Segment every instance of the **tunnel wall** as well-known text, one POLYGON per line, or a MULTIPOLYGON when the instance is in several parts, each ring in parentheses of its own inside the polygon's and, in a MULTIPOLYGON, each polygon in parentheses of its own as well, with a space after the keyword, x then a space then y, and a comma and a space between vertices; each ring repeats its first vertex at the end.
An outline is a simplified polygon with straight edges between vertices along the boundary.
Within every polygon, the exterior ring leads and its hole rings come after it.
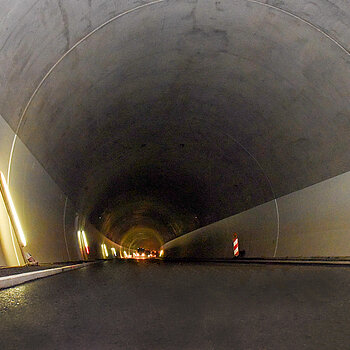
MULTIPOLYGON (((84 52, 84 45, 67 56, 69 60, 58 64, 65 54, 84 37, 113 17, 138 6, 129 0, 121 1, 104 1, 54 2, 12 0, 0 2, 0 68, 0 112, 12 129, 0 117, 0 170, 6 174, 8 161, 15 130, 19 128, 27 106, 32 106, 22 125, 22 134, 33 132, 32 139, 27 140, 26 145, 33 151, 33 143, 41 136, 46 142, 38 142, 38 148, 52 154, 52 150, 64 152, 60 160, 42 157, 43 168, 30 151, 18 140, 15 150, 11 178, 11 188, 28 240, 28 250, 41 261, 78 258, 75 228, 75 208, 65 194, 52 180, 60 169, 62 178, 68 178, 66 168, 62 165, 72 158, 72 152, 62 140, 65 117, 69 130, 74 129, 77 134, 98 123, 99 112, 89 123, 72 128, 71 121, 78 121, 57 106, 67 106, 69 101, 60 104, 59 94, 72 96, 71 90, 67 89, 68 76, 63 73, 78 71, 76 63, 84 52), (62 74, 62 90, 53 89, 51 94, 46 94, 52 77, 52 85, 55 89, 62 74), (57 145, 47 134, 47 129, 58 137, 57 145), (46 129, 40 121, 40 116, 48 122, 46 129), (52 109, 43 109, 51 99, 52 109), (61 70, 64 64, 68 66, 68 70, 61 70), (45 132, 39 133, 40 126, 45 132), (57 63, 57 68, 50 73, 57 63)), ((250 125, 256 126, 256 132, 238 121, 250 119, 240 117, 231 121, 238 141, 259 160, 269 177, 278 196, 349 170, 347 137, 348 123, 348 67, 350 30, 349 19, 350 8, 349 3, 341 0, 298 1, 290 0, 242 1, 215 2, 218 16, 231 18, 231 14, 238 14, 233 23, 243 19, 239 11, 225 12, 222 6, 244 5, 242 14, 256 10, 260 16, 248 16, 251 25, 261 22, 261 28, 252 29, 257 35, 264 28, 271 28, 271 39, 294 44, 285 53, 289 56, 305 45, 305 62, 283 60, 282 51, 264 51, 267 55, 260 55, 254 50, 248 57, 269 57, 271 65, 283 71, 284 63, 294 82, 293 69, 300 64, 297 73, 303 75, 294 92, 279 96, 277 92, 281 90, 280 75, 272 97, 292 106, 289 116, 292 123, 281 122, 284 113, 278 113, 270 128, 264 123, 270 119, 270 100, 260 91, 269 91, 266 84, 253 86, 252 96, 259 96, 267 111, 261 118, 262 124, 254 117, 250 125), (289 144, 280 143, 292 129, 298 130, 289 144), (287 27, 285 32, 274 19, 281 15, 287 27), (309 113, 305 113, 305 103, 317 101, 319 105, 313 110, 312 103, 308 103, 309 113), (317 137, 306 138, 303 131, 313 131, 317 137), (294 31, 300 34, 299 38, 289 37, 294 31), (284 33, 283 38, 278 38, 279 33, 284 33), (267 142, 259 133, 265 134, 267 142), (290 101, 295 94, 296 101, 290 101)), ((349 192, 349 184, 336 182, 346 174, 282 197, 277 200, 280 222, 276 221, 276 206, 274 200, 201 229, 167 244, 169 254, 181 255, 186 251, 192 255, 196 249, 200 255, 225 256, 231 255, 231 234, 233 230, 239 232, 242 249, 247 250, 247 256, 348 255, 348 223, 345 208, 350 208, 344 194, 349 192), (335 237, 329 243, 325 243, 330 233, 335 237)), ((0 264, 14 264, 15 259, 9 252, 11 243, 6 212, 1 206, 0 219, 1 242, 0 264)), ((156 11, 176 6, 188 8, 187 14, 191 13, 193 1, 164 1, 163 5, 147 7, 146 19, 156 11)), ((138 28, 136 18, 143 20, 142 13, 135 11, 130 18, 124 15, 123 20, 138 28)), ((82 90, 80 95, 70 102, 77 107, 82 100, 95 101, 86 97, 86 91, 82 90)), ((78 150, 80 137, 70 137, 71 149, 78 150)), ((200 12, 196 14, 206 22, 208 8, 199 6, 200 12)), ((218 30, 214 31, 214 45, 222 30, 222 21, 218 19, 218 30)), ((192 25, 192 16, 183 16, 184 21, 192 25)), ((149 69, 151 75, 157 82, 163 74, 156 75, 149 69)), ((104 239, 95 231, 96 243, 104 239)), ((94 70, 89 65, 82 75, 94 70)), ((127 51, 123 52, 126 62, 130 57, 127 51)), ((145 80, 147 91, 151 91, 149 81, 145 80)), ((106 90, 117 91, 107 83, 106 90)), ((91 52, 97 52, 96 46, 91 46, 91 52)), ((254 36, 258 45, 262 38, 254 36)), ((172 37, 175 29, 168 27, 172 37)), ((126 125, 131 125, 126 113, 126 125)), ((248 72, 256 70, 248 65, 248 72)), ((177 18, 170 12, 169 19, 177 18)), ((83 85, 78 78, 77 87, 83 85)), ((145 41, 144 50, 150 47, 145 41)), ((255 82, 259 76, 252 74, 255 82)), ((162 39, 167 43, 170 36, 162 39)), ((120 37, 112 33, 111 38, 120 37)), ((243 42, 250 40, 243 36, 243 42)))
MULTIPOLYGON (((22 264, 23 260, 17 243, 10 231, 9 219, 2 199, 0 199, 0 265, 7 265, 12 266, 22 264)), ((8 163, 11 147, 12 141, 14 136, 13 132, 4 119, 0 116, 0 169, 6 177, 7 173, 8 163)))
MULTIPOLYGON (((53 2, 12 0, 0 2, 0 165, 0 169, 6 177, 13 138, 20 125, 21 116, 43 78, 67 51, 83 37, 112 17, 139 5, 131 6, 130 0, 65 2, 53 2)), ((29 245, 24 249, 29 252, 40 262, 54 262, 81 259, 77 237, 76 216, 76 207, 53 179, 56 175, 47 171, 23 142, 17 137, 13 157, 10 181, 10 188, 15 205, 29 245)), ((0 266, 13 266, 24 263, 18 244, 11 233, 7 214, 2 200, 0 198, 0 266)), ((90 258, 102 258, 100 244, 105 243, 108 248, 113 247, 119 250, 120 246, 111 241, 86 222, 84 227, 91 249, 90 258)), ((35 128, 36 138, 40 136, 35 128)))
MULTIPOLYGON (((105 243, 108 248, 115 247, 119 253, 119 246, 108 239, 100 233, 90 224, 81 220, 79 225, 76 219, 77 213, 74 205, 60 189, 23 143, 18 138, 13 154, 13 160, 11 168, 11 174, 10 191, 27 240, 27 245, 24 250, 31 253, 40 263, 48 263, 68 261, 77 261, 82 259, 77 236, 77 229, 84 229, 91 251, 89 258, 102 258, 100 244, 105 243)), ((13 266, 24 263, 16 240, 11 235, 9 222, 6 209, 1 199, 0 212, 0 265, 13 266)), ((0 116, 0 170, 7 176, 8 162, 14 133, 4 119, 0 116)))
POLYGON ((164 245, 165 256, 171 258, 233 258, 232 237, 235 232, 239 235, 239 249, 245 251, 245 257, 350 257, 350 222, 349 218, 350 206, 350 172, 349 172, 279 198, 241 213, 187 234, 169 242, 164 245))

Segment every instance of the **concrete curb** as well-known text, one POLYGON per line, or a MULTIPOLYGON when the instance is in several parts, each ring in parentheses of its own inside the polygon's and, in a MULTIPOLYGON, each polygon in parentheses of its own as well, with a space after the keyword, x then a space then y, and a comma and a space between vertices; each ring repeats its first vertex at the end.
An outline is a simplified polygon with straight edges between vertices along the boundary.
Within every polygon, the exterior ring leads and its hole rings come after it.
POLYGON ((166 262, 201 263, 213 263, 236 264, 267 264, 274 265, 272 264, 281 265, 309 265, 338 266, 350 266, 350 260, 310 260, 302 259, 304 260, 292 259, 257 259, 253 258, 229 259, 181 259, 169 258, 165 258, 162 260, 166 262))
POLYGON ((87 263, 83 263, 55 268, 48 269, 30 272, 19 274, 12 275, 10 276, 0 277, 0 290, 11 287, 30 281, 42 278, 61 273, 66 271, 70 271, 88 266, 96 262, 89 262, 87 263))
POLYGON ((261 259, 252 259, 246 260, 243 259, 235 261, 235 263, 248 264, 250 263, 255 264, 278 264, 283 265, 281 264, 288 265, 314 265, 335 266, 337 265, 342 266, 350 266, 350 261, 320 260, 292 260, 274 259, 268 260, 270 259, 259 260, 261 259))

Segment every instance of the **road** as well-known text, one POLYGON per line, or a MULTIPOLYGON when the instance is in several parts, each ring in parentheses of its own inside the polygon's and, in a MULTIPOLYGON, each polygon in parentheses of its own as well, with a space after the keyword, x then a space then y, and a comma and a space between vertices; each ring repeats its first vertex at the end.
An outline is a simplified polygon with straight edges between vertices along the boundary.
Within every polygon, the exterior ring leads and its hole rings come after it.
POLYGON ((167 263, 159 261, 123 261, 102 262, 82 269, 31 282, 14 288, 0 291, 0 349, 193 349, 350 349, 350 269, 346 267, 204 263, 167 263))

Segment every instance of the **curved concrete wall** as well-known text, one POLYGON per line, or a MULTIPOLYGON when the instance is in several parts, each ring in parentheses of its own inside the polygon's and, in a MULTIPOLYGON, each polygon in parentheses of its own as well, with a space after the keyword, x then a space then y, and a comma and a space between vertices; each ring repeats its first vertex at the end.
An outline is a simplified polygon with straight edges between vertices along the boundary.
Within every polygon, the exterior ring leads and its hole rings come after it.
MULTIPOLYGON (((28 248, 43 261, 78 259, 73 224, 77 211, 86 219, 93 213, 103 221, 107 220, 106 208, 112 199, 117 203, 132 195, 131 201, 144 196, 164 204, 160 211, 167 212, 174 207, 174 226, 184 229, 164 233, 164 241, 186 232, 186 227, 212 225, 242 231, 242 241, 252 256, 319 255, 346 255, 347 222, 343 217, 343 206, 333 194, 348 190, 348 184, 341 182, 328 189, 327 185, 350 170, 350 54, 350 4, 340 0, 295 0, 148 1, 136 4, 132 1, 68 1, 2 0, 0 4, 0 137, 0 170, 9 175, 11 189, 28 237, 28 248), (315 247, 324 240, 326 230, 316 225, 324 219, 318 208, 319 197, 326 196, 324 211, 331 206, 334 219, 327 221, 336 243, 326 250, 300 247, 315 247), (302 199, 304 211, 310 214, 306 219, 297 215, 300 203, 298 198, 302 199), (291 235, 299 237, 300 248, 295 249, 291 235)), ((11 241, 7 226, 6 214, 1 215, 2 248, 11 241)), ((156 222, 160 225, 159 212, 142 211, 142 215, 151 215, 151 220, 142 217, 142 222, 156 222)), ((123 237, 119 227, 105 235, 119 243, 123 237)), ((0 258, 13 265, 13 257, 6 257, 8 248, 3 248, 0 258)), ((104 239, 97 231, 91 238, 96 246, 104 239)), ((130 215, 131 226, 141 221, 130 215)))
POLYGON ((165 250, 165 256, 171 258, 233 258, 233 234, 238 233, 240 250, 245 252, 244 257, 282 257, 291 257, 295 258, 306 257, 350 257, 350 222, 349 218, 350 202, 350 172, 344 174, 277 199, 223 220, 180 237, 167 243, 161 248, 165 250))
MULTIPOLYGON (((13 152, 12 173, 10 187, 12 197, 28 243, 24 250, 31 253, 40 263, 71 261, 99 258, 103 258, 101 244, 105 243, 108 248, 111 257, 110 247, 115 247, 119 255, 120 246, 108 239, 100 233, 80 215, 81 219, 76 219, 78 214, 74 205, 52 179, 45 170, 19 139, 13 152), (77 232, 84 228, 90 249, 90 254, 85 256, 81 252, 77 232)), ((1 199, 0 214, 0 249, 0 265, 19 265, 24 263, 16 237, 10 229, 9 221, 5 207, 1 199)), ((6 175, 8 158, 10 153, 14 133, 0 116, 0 134, 1 146, 0 169, 6 175)))

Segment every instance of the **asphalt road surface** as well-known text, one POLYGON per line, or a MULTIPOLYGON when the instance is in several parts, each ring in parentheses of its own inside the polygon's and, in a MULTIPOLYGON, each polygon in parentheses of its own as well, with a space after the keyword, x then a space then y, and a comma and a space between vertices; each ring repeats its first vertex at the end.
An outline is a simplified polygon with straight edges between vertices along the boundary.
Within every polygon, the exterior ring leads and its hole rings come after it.
POLYGON ((124 261, 103 262, 78 270, 35 281, 9 289, 0 291, 0 349, 174 349, 178 350, 187 349, 328 349, 350 349, 350 268, 344 267, 201 263, 167 263, 159 261, 124 261))

